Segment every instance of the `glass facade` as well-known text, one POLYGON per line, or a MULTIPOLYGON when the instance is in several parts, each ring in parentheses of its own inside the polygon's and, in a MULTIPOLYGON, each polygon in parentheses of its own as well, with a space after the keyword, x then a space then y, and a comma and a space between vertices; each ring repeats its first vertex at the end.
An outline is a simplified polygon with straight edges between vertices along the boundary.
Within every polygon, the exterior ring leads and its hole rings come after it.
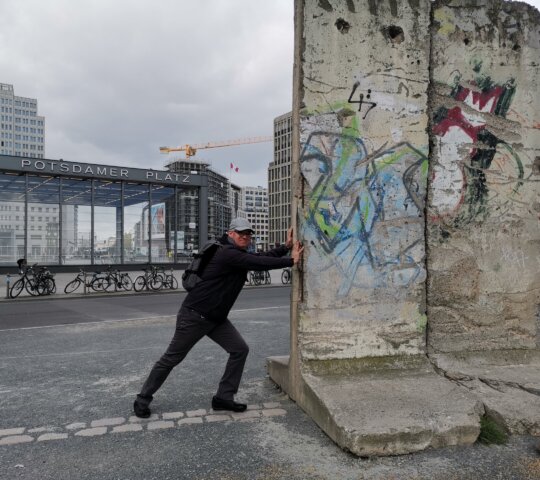
MULTIPOLYGON (((114 178, 79 178, 75 176, 48 175, 37 172, 17 172, 0 170, 0 267, 14 267, 19 258, 25 258, 29 264, 36 263, 43 265, 77 265, 175 263, 186 249, 185 233, 178 228, 183 192, 188 192, 198 198, 200 189, 206 191, 203 179, 197 178, 194 182, 199 182, 203 188, 197 187, 125 180, 114 178)), ((199 224, 199 212, 190 212, 189 221, 199 224)), ((189 238, 198 242, 190 250, 197 250, 199 241, 198 237, 189 238)), ((122 168, 123 176, 128 176, 129 170, 122 168)), ((207 232, 207 227, 203 224, 203 231, 207 232)), ((114 174, 113 167, 107 167, 114 174)))

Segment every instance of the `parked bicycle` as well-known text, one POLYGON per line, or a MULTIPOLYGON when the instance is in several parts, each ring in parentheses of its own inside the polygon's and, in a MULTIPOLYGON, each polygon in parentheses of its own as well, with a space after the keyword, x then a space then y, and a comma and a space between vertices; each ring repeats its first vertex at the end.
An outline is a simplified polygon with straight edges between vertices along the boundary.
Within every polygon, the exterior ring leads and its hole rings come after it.
POLYGON ((114 287, 114 291, 122 291, 120 290, 130 291, 133 287, 133 282, 131 278, 128 273, 123 273, 116 269, 112 269, 109 265, 103 279, 100 278, 96 279, 96 287, 101 288, 105 291, 110 292, 114 287))
POLYGON ((78 289, 82 286, 86 288, 90 288, 95 291, 105 291, 104 284, 108 285, 109 283, 106 279, 106 274, 99 272, 94 272, 91 276, 86 273, 82 268, 79 272, 76 277, 65 286, 64 291, 67 294, 72 293, 78 289))
POLYGON ((269 271, 265 270, 266 271, 250 271, 248 276, 250 285, 258 286, 263 285, 267 285, 271 284, 271 279, 269 271))
POLYGON ((286 268, 282 270, 281 276, 281 280, 282 284, 287 284, 291 282, 292 272, 290 268, 286 268))
POLYGON ((137 277, 134 282, 133 287, 136 292, 139 292, 145 289, 158 290, 162 288, 165 277, 164 277, 156 266, 149 264, 148 263, 148 267, 143 269, 145 273, 137 277))
POLYGON ((162 288, 177 289, 178 289, 178 282, 174 275, 173 270, 171 267, 170 272, 171 273, 164 273, 164 280, 162 284, 162 288))
POLYGON ((54 275, 49 271, 47 267, 41 267, 37 270, 37 264, 27 267, 25 263, 23 264, 19 264, 19 273, 21 277, 13 284, 9 292, 10 298, 15 298, 19 296, 23 289, 26 289, 27 293, 33 296, 39 296, 53 294, 56 290, 56 285, 54 279, 54 275))

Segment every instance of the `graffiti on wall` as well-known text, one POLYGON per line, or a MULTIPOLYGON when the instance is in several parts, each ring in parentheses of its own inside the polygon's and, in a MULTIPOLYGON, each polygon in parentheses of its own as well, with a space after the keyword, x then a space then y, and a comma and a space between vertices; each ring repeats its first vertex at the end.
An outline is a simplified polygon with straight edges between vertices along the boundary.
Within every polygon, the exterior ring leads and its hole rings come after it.
MULTIPOLYGON (((337 291, 338 296, 347 294, 353 285, 360 287, 390 285, 407 285, 424 280, 423 216, 425 187, 427 175, 427 156, 405 141, 391 146, 385 145, 376 151, 369 153, 358 131, 356 113, 345 108, 336 112, 340 128, 320 130, 313 129, 302 143, 300 163, 302 173, 311 190, 306 217, 304 236, 318 252, 318 257, 337 268, 342 279, 337 291)), ((329 125, 321 116, 312 120, 313 126, 329 125)))
MULTIPOLYGON (((432 203, 437 213, 434 219, 446 221, 458 226, 485 219, 493 208, 500 210, 510 204, 523 182, 524 172, 520 158, 511 146, 497 137, 489 125, 489 116, 505 118, 513 99, 516 88, 514 78, 502 84, 494 83, 490 77, 480 75, 475 79, 463 85, 461 75, 457 74, 450 96, 460 104, 451 108, 441 107, 435 113, 433 130, 438 151, 438 164, 434 166, 432 182, 434 194, 432 203)), ((475 70, 481 69, 479 64, 475 70)))

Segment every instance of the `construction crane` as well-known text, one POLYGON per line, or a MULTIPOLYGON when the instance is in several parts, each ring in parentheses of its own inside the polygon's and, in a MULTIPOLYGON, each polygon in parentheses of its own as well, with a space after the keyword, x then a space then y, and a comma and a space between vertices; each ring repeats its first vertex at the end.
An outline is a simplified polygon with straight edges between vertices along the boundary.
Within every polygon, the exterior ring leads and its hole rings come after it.
POLYGON ((252 137, 218 142, 210 142, 199 144, 195 144, 191 145, 187 144, 183 146, 173 147, 166 147, 164 146, 159 148, 160 153, 185 152, 186 159, 188 159, 196 154, 197 150, 202 149, 216 148, 230 146, 247 144, 267 142, 274 140, 272 136, 260 136, 256 137, 252 137))

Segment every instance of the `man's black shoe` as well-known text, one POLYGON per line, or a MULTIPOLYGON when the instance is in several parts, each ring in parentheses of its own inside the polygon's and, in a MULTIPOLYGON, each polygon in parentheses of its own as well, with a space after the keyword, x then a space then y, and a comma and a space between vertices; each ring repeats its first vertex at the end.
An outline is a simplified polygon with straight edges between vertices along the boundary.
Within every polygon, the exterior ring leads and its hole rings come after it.
POLYGON ((150 409, 147 405, 144 405, 140 404, 136 399, 133 406, 133 407, 135 415, 140 418, 149 418, 151 414, 151 410, 150 409))
POLYGON ((244 412, 247 408, 247 404, 238 403, 232 400, 224 400, 214 396, 212 399, 212 406, 213 410, 227 410, 235 412, 244 412))

